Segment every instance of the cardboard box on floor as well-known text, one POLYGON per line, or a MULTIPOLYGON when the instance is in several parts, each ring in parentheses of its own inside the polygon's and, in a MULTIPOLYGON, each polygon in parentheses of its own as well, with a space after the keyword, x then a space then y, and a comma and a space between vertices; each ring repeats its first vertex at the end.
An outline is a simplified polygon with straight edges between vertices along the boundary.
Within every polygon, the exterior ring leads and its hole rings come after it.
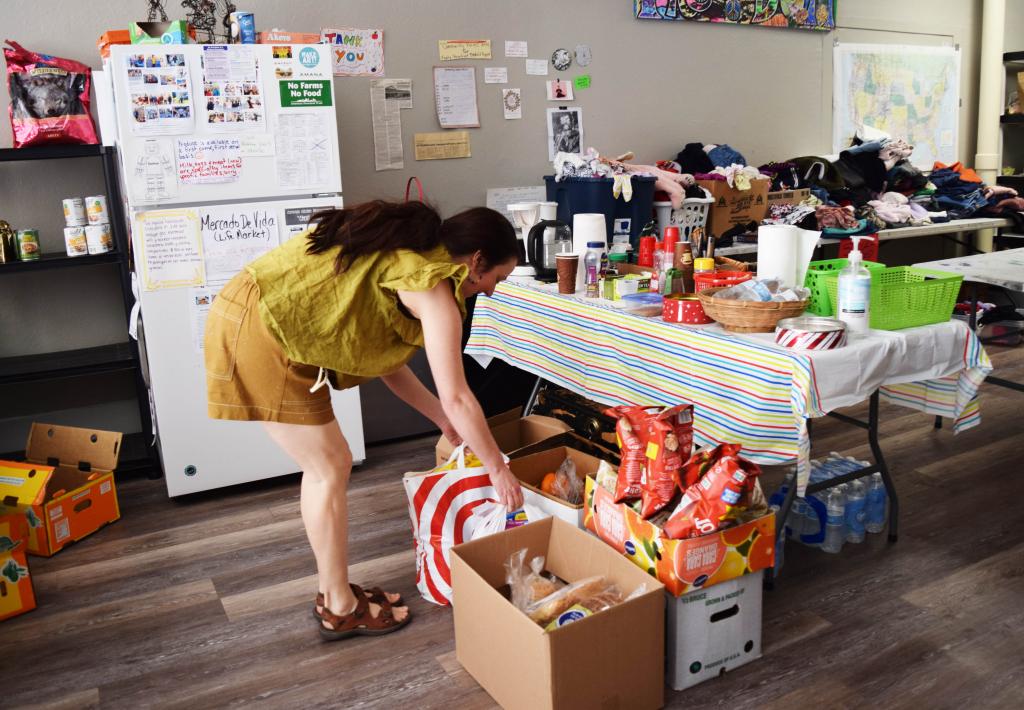
POLYGON ((550 518, 452 547, 453 606, 457 659, 498 704, 507 709, 576 708, 627 708, 639 710, 662 707, 664 695, 664 595, 662 585, 644 574, 599 540, 562 521, 550 518), (577 622, 547 632, 512 605, 500 589, 506 586, 505 563, 516 550, 527 548, 527 560, 543 554, 547 570, 570 582, 597 575, 608 577, 626 596, 643 585, 649 590, 635 598, 577 622))
POLYGON ((595 475, 601 462, 600 458, 566 446, 559 446, 511 460, 509 466, 512 472, 523 484, 524 501, 537 507, 549 514, 577 527, 583 528, 584 510, 583 503, 572 504, 556 496, 541 491, 541 483, 546 474, 557 471, 564 461, 570 459, 576 464, 576 472, 582 485, 585 485, 585 477, 595 475))
POLYGON ((761 657, 761 630, 762 622, 763 570, 724 582, 709 589, 701 589, 676 598, 669 598, 667 604, 666 639, 666 681, 674 690, 683 690, 761 657))
POLYGON ((760 222, 765 216, 767 209, 767 197, 770 180, 752 180, 750 190, 739 190, 728 185, 724 180, 699 180, 697 184, 710 191, 715 201, 710 208, 706 228, 713 235, 720 236, 736 225, 752 222, 760 222))
POLYGON ((26 449, 26 462, 0 462, 0 515, 23 512, 29 523, 28 551, 32 554, 49 557, 72 542, 79 540, 120 517, 113 472, 117 465, 122 437, 120 433, 64 426, 34 423, 31 428, 26 449))
MULTIPOLYGON (((514 409, 487 419, 488 426, 500 450, 511 458, 519 449, 571 430, 569 425, 555 418, 538 415, 520 416, 521 409, 514 409)), ((435 446, 437 466, 444 464, 452 454, 454 446, 442 435, 435 446)))
POLYGON ((37 607, 27 559, 27 522, 21 512, 0 516, 0 621, 27 612, 37 607))
POLYGON ((612 494, 596 484, 594 478, 587 478, 585 497, 585 527, 644 570, 661 581, 669 592, 677 596, 773 566, 775 547, 775 520, 772 512, 751 521, 695 538, 671 539, 659 527, 644 519, 627 505, 616 503, 612 494))

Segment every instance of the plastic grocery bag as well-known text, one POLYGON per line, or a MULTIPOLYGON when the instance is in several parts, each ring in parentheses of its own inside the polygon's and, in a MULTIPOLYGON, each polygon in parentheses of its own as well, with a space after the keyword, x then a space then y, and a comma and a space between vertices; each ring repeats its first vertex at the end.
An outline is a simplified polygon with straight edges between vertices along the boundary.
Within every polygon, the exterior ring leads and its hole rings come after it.
POLYGON ((482 462, 462 444, 454 450, 446 463, 426 472, 407 473, 403 480, 408 498, 416 550, 417 586, 424 599, 440 605, 449 605, 451 597, 450 547, 504 529, 508 514, 505 507, 496 503, 497 495, 482 462))

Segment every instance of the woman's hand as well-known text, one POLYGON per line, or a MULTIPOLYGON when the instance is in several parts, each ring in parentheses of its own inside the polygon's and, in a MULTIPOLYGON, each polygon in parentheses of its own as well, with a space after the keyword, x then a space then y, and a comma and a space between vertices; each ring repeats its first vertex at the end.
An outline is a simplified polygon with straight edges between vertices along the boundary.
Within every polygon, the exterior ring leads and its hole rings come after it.
POLYGON ((445 417, 442 419, 435 422, 443 435, 453 446, 458 446, 463 443, 463 439, 452 425, 448 419, 445 417))
POLYGON ((500 469, 489 473, 490 481, 498 496, 499 502, 506 506, 509 512, 519 510, 523 504, 523 495, 519 481, 510 470, 506 464, 500 469))

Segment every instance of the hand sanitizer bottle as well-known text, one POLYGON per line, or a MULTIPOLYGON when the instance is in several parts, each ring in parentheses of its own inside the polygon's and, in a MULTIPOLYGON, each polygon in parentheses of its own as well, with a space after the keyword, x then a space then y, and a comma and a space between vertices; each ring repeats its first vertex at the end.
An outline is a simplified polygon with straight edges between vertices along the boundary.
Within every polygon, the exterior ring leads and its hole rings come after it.
POLYGON ((837 318, 845 323, 848 335, 863 335, 869 330, 871 275, 862 263, 862 254, 859 249, 859 241, 861 237, 852 237, 854 246, 848 257, 848 264, 838 275, 838 297, 837 318))

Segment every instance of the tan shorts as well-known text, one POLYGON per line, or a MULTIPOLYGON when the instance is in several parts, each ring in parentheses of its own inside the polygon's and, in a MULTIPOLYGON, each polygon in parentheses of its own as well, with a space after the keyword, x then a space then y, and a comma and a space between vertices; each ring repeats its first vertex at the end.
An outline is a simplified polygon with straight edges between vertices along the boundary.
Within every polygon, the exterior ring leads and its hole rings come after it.
POLYGON ((264 324, 259 312, 259 287, 250 273, 243 271, 232 279, 218 294, 208 314, 204 344, 209 417, 218 419, 277 422, 314 425, 328 423, 334 419, 329 387, 323 386, 313 393, 308 390, 317 381, 319 367, 293 362, 286 357, 279 342, 264 324))

